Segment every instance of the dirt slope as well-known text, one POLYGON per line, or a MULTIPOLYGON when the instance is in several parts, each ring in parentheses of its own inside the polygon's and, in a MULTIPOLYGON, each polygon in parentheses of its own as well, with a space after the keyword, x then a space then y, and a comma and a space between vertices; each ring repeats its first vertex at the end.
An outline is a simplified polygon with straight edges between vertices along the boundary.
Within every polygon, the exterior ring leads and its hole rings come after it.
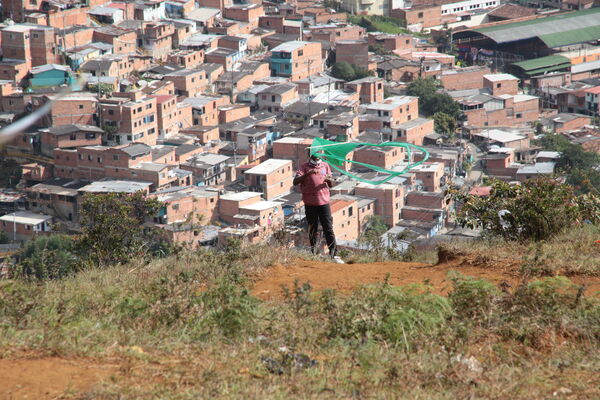
MULTIPOLYGON (((299 260, 287 266, 280 265, 267 269, 261 276, 257 277, 252 290, 252 294, 264 300, 282 299, 283 295, 283 287, 292 288, 295 280, 302 284, 309 281, 314 290, 335 289, 346 294, 363 284, 381 283, 389 275, 388 283, 396 286, 427 283, 432 286, 435 293, 446 294, 450 287, 447 273, 453 269, 466 275, 485 279, 495 284, 506 282, 513 286, 519 283, 520 279, 516 265, 512 264, 488 266, 473 265, 461 259, 457 259, 435 265, 398 262, 388 262, 361 264, 339 264, 316 261, 299 260)), ((600 277, 570 277, 573 282, 581 284, 585 282, 588 286, 587 295, 596 294, 600 289, 600 277)))
POLYGON ((98 364, 82 360, 67 360, 55 357, 33 359, 0 359, 0 400, 25 399, 39 400, 60 398, 65 394, 75 395, 85 393, 98 382, 108 378, 116 370, 115 366, 98 364))

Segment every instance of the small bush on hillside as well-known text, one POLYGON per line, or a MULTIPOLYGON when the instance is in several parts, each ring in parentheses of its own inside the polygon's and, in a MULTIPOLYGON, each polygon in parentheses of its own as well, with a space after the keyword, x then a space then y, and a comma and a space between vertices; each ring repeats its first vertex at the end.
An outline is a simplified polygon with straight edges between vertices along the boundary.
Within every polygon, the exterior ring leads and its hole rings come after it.
POLYGON ((348 81, 364 78, 371 75, 371 72, 367 70, 356 65, 345 62, 337 62, 333 67, 331 72, 334 77, 348 81))
POLYGON ((458 318, 483 321, 489 319, 494 300, 499 296, 499 290, 491 283, 481 279, 470 278, 456 272, 449 274, 453 285, 453 290, 448 297, 454 311, 458 318))
POLYGON ((511 240, 545 240, 578 223, 588 222, 597 223, 600 218, 600 199, 592 195, 580 196, 575 195, 574 190, 570 185, 562 184, 551 178, 542 178, 533 180, 529 180, 519 185, 513 185, 500 181, 493 181, 491 195, 484 197, 464 194, 452 189, 450 192, 461 207, 456 220, 462 227, 477 228, 483 228, 487 232, 511 240))
POLYGON ((351 298, 345 299, 335 298, 331 292, 325 293, 322 300, 323 309, 327 317, 325 329, 329 338, 341 338, 359 341, 368 340, 383 340, 395 345, 400 345, 408 349, 415 345, 418 338, 424 335, 432 335, 451 314, 451 308, 446 298, 432 294, 417 287, 396 288, 384 283, 378 287, 366 287, 359 290, 351 298))
POLYGON ((34 278, 40 280, 59 279, 74 273, 79 269, 78 259, 75 253, 75 245, 74 241, 70 236, 62 235, 53 235, 49 236, 40 236, 33 239, 26 244, 24 249, 16 255, 18 260, 17 269, 17 274, 23 277, 30 278, 34 278))
POLYGON ((78 250, 84 257, 95 265, 104 266, 113 264, 124 263, 136 257, 142 258, 147 255, 149 250, 155 248, 153 244, 161 238, 144 230, 144 222, 158 213, 161 205, 156 199, 148 199, 141 193, 130 195, 111 193, 107 194, 99 194, 87 195, 82 199, 80 222, 83 234, 77 241, 78 250))

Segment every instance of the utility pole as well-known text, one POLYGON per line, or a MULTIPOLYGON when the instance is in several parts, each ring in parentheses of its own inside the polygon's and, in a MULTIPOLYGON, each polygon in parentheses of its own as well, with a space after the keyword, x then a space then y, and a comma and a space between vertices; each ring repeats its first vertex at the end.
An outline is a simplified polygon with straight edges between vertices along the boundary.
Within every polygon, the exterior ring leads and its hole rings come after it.
POLYGON ((310 128, 311 124, 311 119, 312 115, 311 111, 312 91, 312 86, 311 73, 310 66, 313 61, 312 59, 308 59, 307 61, 308 69, 309 92, 308 99, 308 125, 310 128))

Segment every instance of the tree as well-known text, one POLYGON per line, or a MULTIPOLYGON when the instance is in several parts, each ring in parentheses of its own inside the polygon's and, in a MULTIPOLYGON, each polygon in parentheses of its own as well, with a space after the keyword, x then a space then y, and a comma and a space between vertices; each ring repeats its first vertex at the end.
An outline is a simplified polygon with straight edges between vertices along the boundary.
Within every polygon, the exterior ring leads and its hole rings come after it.
POLYGON ((17 254, 17 271, 21 276, 40 280, 59 279, 76 272, 79 268, 78 258, 75 253, 75 243, 71 236, 63 235, 51 235, 49 236, 40 236, 33 239, 27 243, 24 249, 17 254))
POLYGON ((452 138, 455 134, 457 126, 456 119, 447 114, 443 112, 436 112, 433 117, 435 125, 435 131, 442 134, 448 138, 452 138))
POLYGON ((547 239, 573 225, 586 220, 596 224, 600 219, 600 198, 592 195, 576 195, 572 186, 560 183, 550 177, 526 181, 519 185, 513 185, 500 181, 493 181, 491 194, 486 197, 465 194, 451 188, 450 193, 461 207, 456 221, 464 227, 475 228, 482 228, 488 233, 500 236, 506 239, 523 241, 530 240, 537 241, 547 239))
POLYGON ((350 81, 363 78, 371 75, 371 72, 365 69, 350 63, 346 62, 337 62, 333 67, 331 72, 333 76, 339 79, 342 79, 346 81, 350 81))
POLYGON ((412 96, 419 97, 419 99, 424 98, 428 98, 436 94, 438 90, 441 86, 438 81, 430 78, 424 79, 418 79, 414 81, 409 84, 406 91, 407 95, 412 96))
POLYGON ((381 236, 390 229, 389 228, 382 217, 375 215, 368 218, 364 228, 359 236, 357 240, 358 243, 367 247, 369 251, 374 253, 377 260, 382 260, 385 253, 385 244, 381 236))
POLYGON ((437 93, 441 86, 438 81, 431 78, 427 78, 425 79, 418 79, 409 84, 406 93, 410 96, 414 96, 419 98, 419 108, 420 112, 427 116, 431 116, 438 112, 442 112, 456 119, 460 116, 461 113, 459 104, 450 96, 445 93, 437 93))
POLYGON ((10 241, 9 237, 7 233, 3 231, 0 231, 0 244, 8 244, 10 241))
POLYGON ((354 70, 352 67, 352 65, 346 62, 338 62, 333 66, 332 71, 332 75, 337 78, 347 81, 353 80, 354 74, 354 70))
POLYGON ((600 189, 600 172, 595 168, 600 162, 600 157, 597 153, 584 150, 580 145, 572 144, 567 138, 562 135, 556 134, 546 134, 544 137, 536 141, 536 144, 542 146, 545 150, 558 151, 561 155, 557 167, 566 174, 567 182, 576 187, 579 192, 583 193, 587 193, 591 191, 598 192, 600 189))
POLYGON ((113 264, 124 263, 137 256, 142 256, 155 246, 158 236, 151 231, 144 231, 143 225, 147 218, 155 216, 162 204, 155 199, 147 199, 141 192, 131 195, 110 193, 108 194, 86 194, 81 205, 80 223, 83 233, 77 242, 77 248, 84 257, 95 265, 102 266, 113 264))
POLYGON ((458 118, 461 113, 460 106, 452 97, 445 93, 437 93, 423 100, 423 106, 422 111, 420 103, 420 109, 424 114, 428 116, 434 115, 435 113, 440 112, 444 113, 450 116, 455 119, 458 118))
POLYGON ((391 54, 391 51, 387 50, 383 45, 379 44, 374 44, 376 45, 369 45, 368 47, 368 51, 374 53, 378 55, 387 55, 391 54))

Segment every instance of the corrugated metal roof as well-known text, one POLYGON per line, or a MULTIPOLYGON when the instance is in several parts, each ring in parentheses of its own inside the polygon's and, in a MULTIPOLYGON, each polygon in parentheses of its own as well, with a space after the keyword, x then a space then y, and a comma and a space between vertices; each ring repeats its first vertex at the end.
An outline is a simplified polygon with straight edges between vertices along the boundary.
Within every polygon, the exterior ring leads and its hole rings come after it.
MULTIPOLYGON (((575 30, 563 32, 554 33, 540 36, 540 39, 550 48, 564 46, 599 39, 600 37, 600 25, 597 25, 575 30)), ((600 16, 595 16, 595 18, 600 18, 600 16)))
POLYGON ((571 72, 573 73, 577 73, 584 72, 596 69, 600 69, 600 60, 595 60, 597 61, 593 61, 584 63, 576 64, 571 67, 571 72))
POLYGON ((570 64, 570 60, 563 56, 556 55, 552 56, 548 56, 519 62, 512 64, 518 67, 529 73, 531 71, 553 67, 568 67, 570 64))
POLYGON ((534 38, 538 37, 550 47, 561 46, 590 40, 600 38, 600 29, 598 25, 598 20, 600 12, 600 8, 594 8, 586 10, 561 14, 554 16, 519 22, 497 25, 473 30, 484 35, 499 43, 504 43, 534 38))

